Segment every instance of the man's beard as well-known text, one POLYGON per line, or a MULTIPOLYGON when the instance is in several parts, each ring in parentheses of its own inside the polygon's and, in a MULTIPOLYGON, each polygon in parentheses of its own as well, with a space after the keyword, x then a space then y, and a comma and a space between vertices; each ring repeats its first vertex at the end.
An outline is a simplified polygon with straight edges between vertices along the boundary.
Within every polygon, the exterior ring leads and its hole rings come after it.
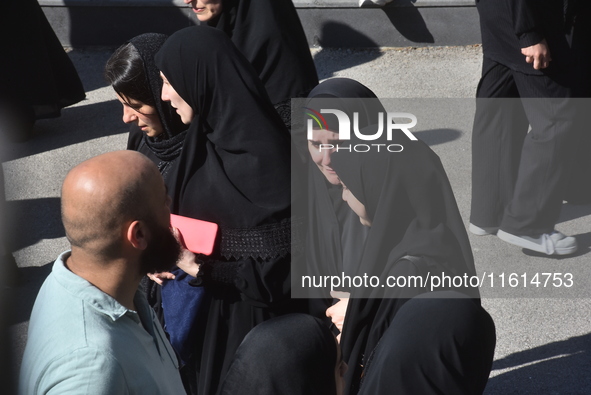
POLYGON ((175 265, 179 258, 181 250, 181 247, 173 235, 170 229, 158 225, 151 221, 146 221, 149 230, 152 236, 147 248, 143 251, 140 257, 140 262, 142 274, 169 271, 175 265))

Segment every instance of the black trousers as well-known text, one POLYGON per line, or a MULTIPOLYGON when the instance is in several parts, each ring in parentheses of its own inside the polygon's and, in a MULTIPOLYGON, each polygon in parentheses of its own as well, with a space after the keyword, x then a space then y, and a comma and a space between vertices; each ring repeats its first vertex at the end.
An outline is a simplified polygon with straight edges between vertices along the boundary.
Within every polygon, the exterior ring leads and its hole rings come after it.
POLYGON ((547 75, 540 76, 523 74, 485 57, 482 75, 477 92, 476 111, 472 139, 472 196, 470 222, 481 227, 498 227, 512 234, 535 236, 552 231, 559 217, 564 191, 565 179, 569 169, 569 154, 574 150, 575 122, 577 111, 572 98, 568 73, 549 70, 547 75))

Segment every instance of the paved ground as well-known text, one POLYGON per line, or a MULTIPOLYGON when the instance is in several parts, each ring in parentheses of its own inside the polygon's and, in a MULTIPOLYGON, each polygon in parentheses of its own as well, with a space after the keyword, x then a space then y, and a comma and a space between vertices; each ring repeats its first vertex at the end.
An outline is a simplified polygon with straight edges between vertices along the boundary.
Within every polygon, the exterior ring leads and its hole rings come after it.
MULTIPOLYGON (((591 246, 591 206, 574 206, 565 204, 557 229, 576 236, 582 250, 573 257, 557 259, 524 252, 491 236, 471 238, 478 271, 495 279, 494 287, 483 288, 483 304, 496 321, 497 345, 493 369, 486 394, 591 394, 591 274, 589 250, 591 246), (575 286, 570 288, 538 287, 509 286, 509 273, 530 276, 545 272, 572 273, 575 286), (502 272, 506 275, 504 288, 500 286, 502 272)), ((102 78, 102 68, 112 49, 96 48, 71 51, 70 55, 82 78, 87 94, 87 100, 63 111, 62 118, 37 122, 35 137, 26 143, 5 144, 0 149, 6 180, 8 207, 12 229, 10 237, 23 281, 20 286, 9 289, 9 299, 15 308, 9 319, 12 343, 18 368, 26 337, 26 330, 31 307, 41 283, 50 270, 50 264, 67 246, 59 217, 59 190, 62 179, 72 166, 94 155, 125 147, 127 127, 122 123, 120 106, 102 78)), ((418 117, 417 136, 426 141, 440 155, 448 173, 464 219, 468 217, 470 192, 470 133, 474 108, 474 95, 479 76, 481 51, 479 47, 454 47, 448 48, 364 50, 313 50, 321 79, 342 76, 356 79, 370 87, 380 98, 409 98, 405 100, 387 100, 387 106, 407 109, 418 117)))

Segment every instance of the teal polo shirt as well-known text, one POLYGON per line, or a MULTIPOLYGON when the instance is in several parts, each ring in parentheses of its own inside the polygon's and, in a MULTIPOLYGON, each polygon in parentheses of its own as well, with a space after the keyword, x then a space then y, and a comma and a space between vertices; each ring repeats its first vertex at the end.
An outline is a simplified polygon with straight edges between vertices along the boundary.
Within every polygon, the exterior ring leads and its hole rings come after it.
POLYGON ((64 262, 71 252, 66 251, 55 261, 52 271, 38 293, 29 323, 28 336, 19 379, 19 394, 27 395, 40 394, 85 394, 92 395, 143 394, 168 394, 181 395, 185 394, 180 377, 177 359, 154 313, 141 293, 137 291, 134 301, 137 311, 129 310, 114 299, 66 268, 64 262))

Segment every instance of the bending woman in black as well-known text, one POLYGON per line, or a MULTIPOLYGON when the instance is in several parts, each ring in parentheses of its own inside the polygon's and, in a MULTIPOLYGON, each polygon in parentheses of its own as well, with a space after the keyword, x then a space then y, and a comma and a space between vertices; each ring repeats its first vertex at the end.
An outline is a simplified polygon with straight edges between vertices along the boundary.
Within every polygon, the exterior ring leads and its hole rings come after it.
MULTIPOLYGON (((331 158, 336 149, 326 149, 327 145, 339 145, 339 130, 335 117, 329 114, 324 114, 324 118, 328 123, 328 130, 315 127, 312 131, 312 139, 307 139, 308 179, 309 186, 308 209, 310 214, 307 244, 309 266, 317 266, 325 274, 353 274, 361 256, 361 248, 369 230, 360 224, 358 218, 341 198, 341 185, 338 176, 332 167, 331 158)), ((372 91, 357 81, 346 78, 334 78, 322 82, 310 92, 306 105, 307 110, 319 112, 324 108, 337 109, 347 114, 352 121, 355 113, 358 113, 358 122, 360 129, 376 122, 379 112, 385 112, 384 108, 372 91)))
MULTIPOLYGON (((341 341, 344 357, 350 367, 346 376, 348 394, 380 394, 386 391, 403 394, 478 394, 483 392, 491 368, 495 342, 494 325, 490 317, 480 306, 478 289, 468 287, 439 287, 430 292, 429 283, 412 285, 409 275, 428 280, 435 276, 471 276, 476 274, 469 241, 448 179, 437 155, 421 141, 411 141, 399 130, 390 141, 378 141, 387 144, 401 144, 402 152, 353 152, 341 151, 333 155, 332 163, 343 185, 343 198, 358 215, 362 223, 370 228, 356 275, 376 276, 384 286, 389 279, 404 277, 406 285, 398 283, 396 287, 381 286, 353 288, 346 314, 341 341)), ((352 140, 350 144, 363 144, 367 141, 352 140)), ((363 134, 372 134, 376 129, 371 127, 363 134)))
POLYGON ((154 56, 167 39, 167 35, 156 33, 147 33, 135 37, 117 49, 105 64, 105 78, 117 93, 117 97, 123 107, 123 122, 131 124, 127 148, 133 150, 137 150, 150 158, 157 164, 162 174, 166 179, 166 170, 180 154, 187 127, 181 120, 169 103, 161 100, 162 82, 159 72, 154 62, 154 56))
POLYGON ((253 66, 262 81, 273 104, 288 128, 290 127, 290 98, 305 97, 318 83, 317 73, 305 34, 292 0, 192 0, 191 5, 200 21, 225 32, 232 41, 253 66))
POLYGON ((207 27, 191 27, 173 34, 154 58, 164 79, 163 98, 170 101, 185 123, 190 123, 180 156, 171 169, 166 181, 172 200, 172 212, 217 223, 221 227, 214 253, 187 272, 196 276, 194 284, 205 288, 211 299, 207 317, 202 323, 202 334, 192 360, 197 377, 193 381, 192 391, 201 394, 214 394, 244 336, 255 325, 272 317, 297 310, 295 302, 290 299, 290 277, 291 243, 290 222, 291 194, 290 163, 290 135, 270 102, 263 86, 252 67, 223 32, 207 27))

